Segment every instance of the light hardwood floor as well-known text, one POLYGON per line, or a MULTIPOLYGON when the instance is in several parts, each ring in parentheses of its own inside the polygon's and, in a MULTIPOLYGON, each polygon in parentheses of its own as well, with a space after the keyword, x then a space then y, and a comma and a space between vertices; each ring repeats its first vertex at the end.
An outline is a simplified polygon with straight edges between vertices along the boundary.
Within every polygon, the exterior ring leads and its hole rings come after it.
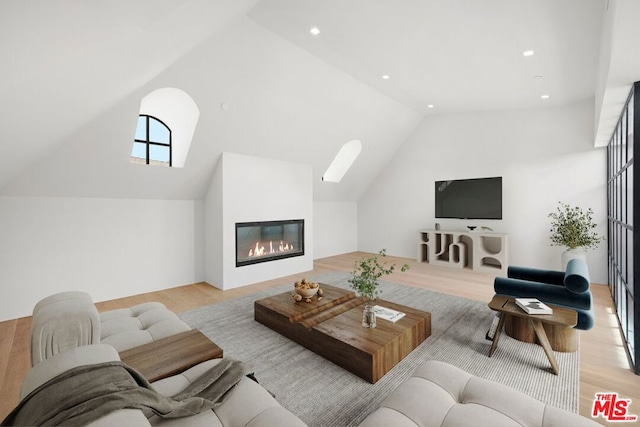
MULTIPOLYGON (((633 414, 640 415, 640 377, 632 373, 624 349, 608 287, 603 285, 592 285, 596 314, 596 325, 594 329, 580 333, 580 414, 589 417, 595 393, 606 391, 619 393, 621 398, 633 399, 629 410, 633 414)), ((227 291, 222 291, 203 283, 196 284, 97 303, 98 310, 104 311, 149 301, 158 301, 163 303, 171 310, 178 313, 200 306, 211 304, 253 293, 263 289, 289 283, 300 278, 335 271, 351 271, 355 261, 368 254, 358 252, 316 260, 312 271, 227 291)), ((431 266, 403 258, 387 257, 387 262, 407 263, 412 267, 405 273, 396 272, 387 279, 399 283, 480 301, 489 302, 493 294, 493 275, 431 266)), ((29 344, 30 316, 0 323, 0 377, 2 381, 0 405, 0 419, 4 418, 17 403, 21 382, 30 365, 29 344)), ((605 424, 601 417, 600 422, 605 424)))

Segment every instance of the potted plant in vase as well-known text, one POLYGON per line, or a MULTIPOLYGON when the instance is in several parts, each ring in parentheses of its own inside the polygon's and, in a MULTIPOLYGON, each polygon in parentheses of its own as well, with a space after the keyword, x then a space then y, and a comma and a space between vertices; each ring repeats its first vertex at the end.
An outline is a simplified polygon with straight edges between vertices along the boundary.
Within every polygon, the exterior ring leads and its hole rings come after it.
POLYGON ((568 249, 562 253, 562 262, 563 270, 566 270, 566 265, 570 259, 575 258, 586 259, 585 251, 596 248, 605 237, 600 236, 593 230, 596 226, 592 218, 593 213, 591 208, 587 209, 586 211, 579 207, 573 207, 560 201, 556 212, 552 212, 548 216, 552 218, 551 235, 552 246, 563 246, 568 249))
MULTIPOLYGON (((379 294, 379 280, 382 276, 391 274, 396 268, 395 264, 388 265, 380 262, 377 256, 372 256, 356 261, 352 274, 352 278, 348 280, 352 289, 353 289, 364 299, 365 305, 363 314, 362 327, 375 328, 376 324, 375 313, 372 309, 379 294)), ((401 268, 402 273, 409 269, 409 265, 405 263, 401 268)), ((386 257, 386 249, 381 249, 378 254, 383 257, 386 257)))

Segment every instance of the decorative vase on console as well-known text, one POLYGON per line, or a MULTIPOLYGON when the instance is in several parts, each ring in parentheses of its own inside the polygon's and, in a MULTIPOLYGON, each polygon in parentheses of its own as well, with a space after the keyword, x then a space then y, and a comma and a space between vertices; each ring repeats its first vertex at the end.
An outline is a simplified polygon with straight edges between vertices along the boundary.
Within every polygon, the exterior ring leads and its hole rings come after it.
POLYGON ((548 215, 552 219, 551 236, 552 246, 563 246, 567 249, 561 254, 562 270, 566 270, 567 263, 570 259, 579 258, 586 261, 586 251, 597 247, 604 237, 598 235, 593 229, 597 226, 593 221, 592 216, 593 212, 590 208, 585 211, 579 207, 571 207, 570 205, 560 202, 556 212, 553 212, 548 215))
MULTIPOLYGON (((384 275, 388 275, 395 271, 395 264, 388 265, 385 263, 380 263, 377 256, 372 256, 356 261, 351 279, 348 280, 352 289, 354 289, 364 301, 364 307, 362 321, 362 326, 368 328, 376 328, 376 317, 374 309, 376 299, 381 292, 379 289, 379 279, 384 275)), ((383 257, 386 257, 386 249, 381 249, 378 254, 383 257)), ((410 265, 404 264, 401 268, 402 272, 406 271, 410 265)))

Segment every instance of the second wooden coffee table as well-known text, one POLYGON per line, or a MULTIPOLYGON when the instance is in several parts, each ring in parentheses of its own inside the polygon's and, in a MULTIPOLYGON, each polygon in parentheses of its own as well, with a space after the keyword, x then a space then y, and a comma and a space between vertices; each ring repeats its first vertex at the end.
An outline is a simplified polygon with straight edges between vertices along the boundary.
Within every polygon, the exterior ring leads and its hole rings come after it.
POLYGON ((325 293, 321 302, 314 298, 311 303, 294 301, 289 292, 255 301, 255 320, 259 322, 330 361, 372 383, 377 381, 428 337, 431 333, 431 313, 415 309, 388 301, 377 300, 376 304, 406 313, 406 315, 395 323, 379 319, 375 329, 361 327, 363 304, 362 299, 357 297, 354 292, 328 285, 320 284, 325 293))
POLYGON ((127 350, 120 353, 120 357, 122 361, 138 370, 149 382, 153 382, 180 373, 197 364, 211 359, 223 357, 223 350, 198 330, 194 329, 164 338, 157 341, 127 350))

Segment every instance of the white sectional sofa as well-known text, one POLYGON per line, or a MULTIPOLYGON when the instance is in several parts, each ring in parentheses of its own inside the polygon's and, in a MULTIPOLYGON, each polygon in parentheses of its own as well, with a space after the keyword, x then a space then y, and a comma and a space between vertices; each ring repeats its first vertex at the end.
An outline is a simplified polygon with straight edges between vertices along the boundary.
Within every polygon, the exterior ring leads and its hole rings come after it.
POLYGON ((359 427, 389 427, 476 426, 574 427, 585 426, 600 426, 594 421, 571 412, 548 405, 518 391, 498 383, 474 376, 452 365, 438 361, 428 361, 418 367, 410 377, 396 388, 383 402, 381 406, 364 420, 359 427))
MULTIPOLYGON (((410 377, 396 388, 377 409, 362 422, 360 427, 492 426, 592 426, 600 424, 577 414, 550 406, 506 386, 476 377, 454 366, 438 361, 429 361, 418 367, 410 377)), ((188 330, 189 326, 159 303, 146 303, 126 309, 116 310, 99 314, 89 295, 81 292, 65 292, 44 299, 35 306, 31 338, 33 368, 28 372, 22 387, 21 398, 49 380, 75 367, 119 361, 119 352, 188 330)), ((138 409, 120 409, 90 424, 96 426, 146 426, 150 425, 189 426, 305 426, 303 422, 279 404, 270 393, 256 382, 246 377, 241 379, 232 393, 220 406, 193 416, 168 420, 153 416, 148 419, 138 409)), ((153 388, 162 395, 174 396, 222 360, 214 359, 197 365, 180 374, 151 383, 153 388)))
MULTIPOLYGON (((155 416, 147 419, 139 409, 124 409, 113 412, 90 424, 95 427, 126 426, 130 427, 155 425, 170 426, 212 426, 216 427, 231 426, 272 426, 276 427, 293 426, 306 426, 303 422, 279 404, 266 389, 254 381, 245 377, 236 386, 232 393, 220 406, 193 416, 173 419, 165 419, 155 416)), ((27 373, 21 389, 21 399, 49 380, 77 366, 91 365, 120 360, 117 352, 111 345, 97 344, 77 347, 58 354, 39 363, 27 373)), ((151 383, 155 390, 166 396, 174 396, 222 359, 214 359, 195 366, 181 374, 151 383)))
MULTIPOLYGON (((182 332, 189 331, 190 327, 162 304, 156 302, 144 303, 130 308, 98 313, 89 294, 73 291, 56 294, 43 299, 34 307, 31 334, 31 347, 32 367, 28 372, 21 387, 21 400, 46 382, 79 366, 88 366, 120 361, 119 352, 140 346, 182 332)), ((170 419, 161 418, 155 415, 147 419, 140 409, 121 409, 104 416, 90 425, 96 426, 147 426, 152 425, 175 426, 278 426, 306 426, 301 420, 280 405, 271 394, 254 380, 243 377, 221 405, 193 416, 170 419)), ((154 390, 165 396, 175 396, 223 359, 213 359, 199 364, 181 373, 152 383, 154 390)))

